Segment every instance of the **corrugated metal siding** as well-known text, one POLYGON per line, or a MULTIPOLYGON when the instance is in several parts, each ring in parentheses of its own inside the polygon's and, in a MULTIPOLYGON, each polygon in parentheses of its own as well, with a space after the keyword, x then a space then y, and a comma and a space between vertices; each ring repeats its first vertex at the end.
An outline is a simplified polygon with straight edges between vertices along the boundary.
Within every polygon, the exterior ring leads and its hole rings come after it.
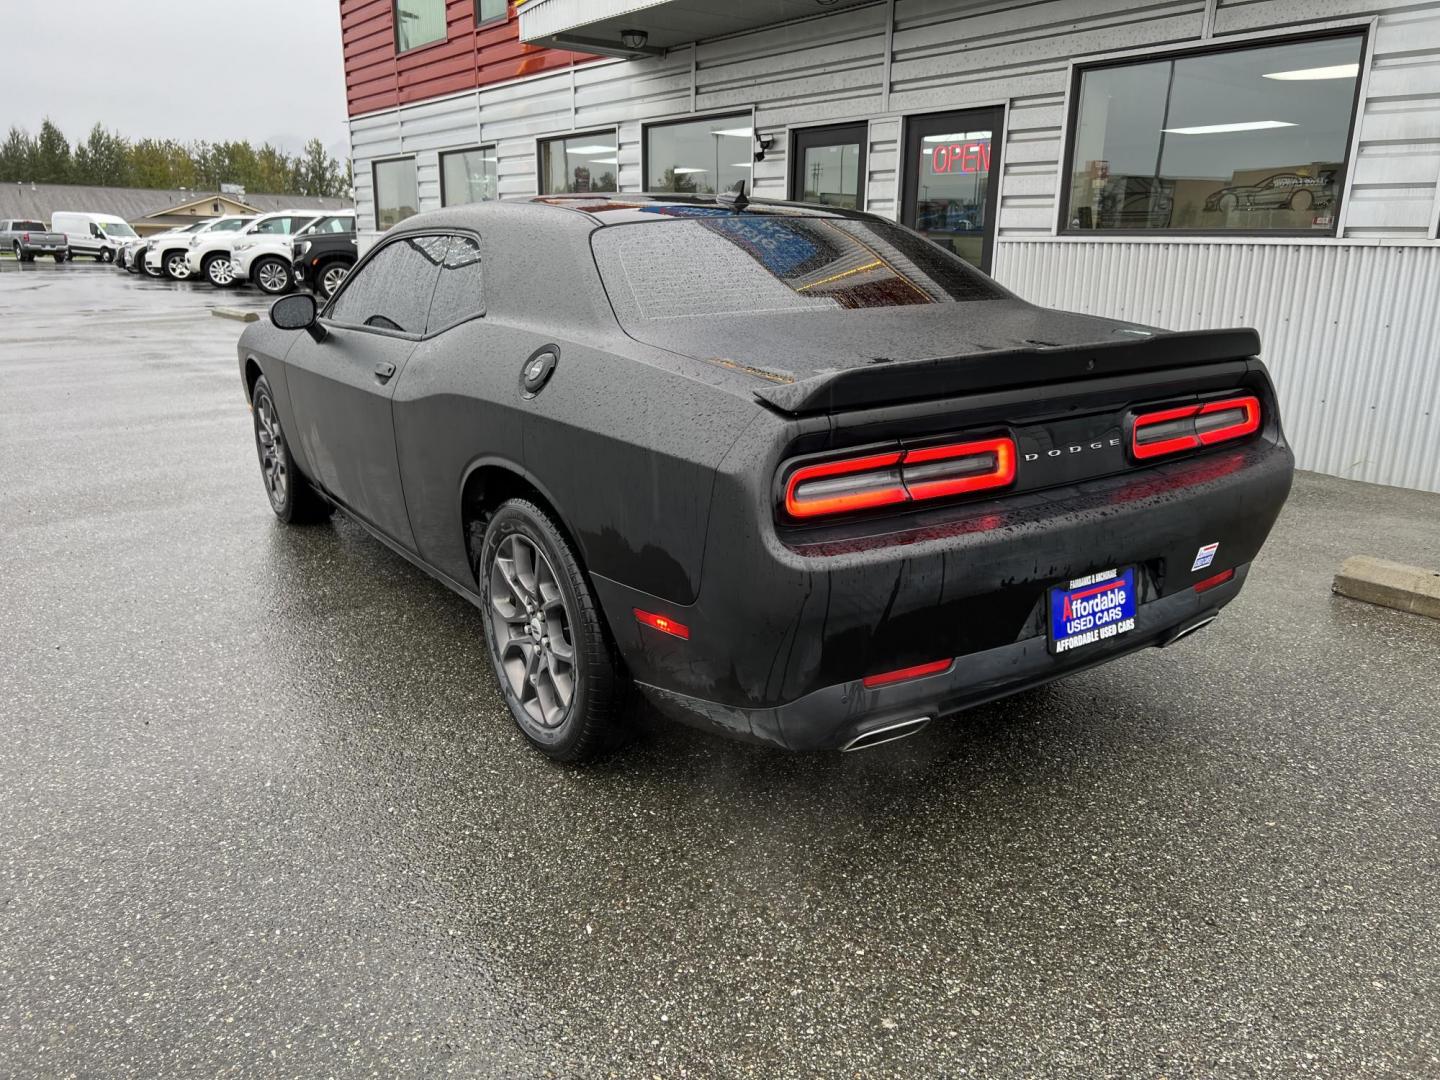
POLYGON ((1387 245, 1073 242, 1003 242, 997 246, 997 278, 1035 303, 1174 329, 1253 326, 1261 332, 1264 359, 1279 387, 1286 430, 1302 467, 1354 479, 1440 492, 1440 247, 1387 245))

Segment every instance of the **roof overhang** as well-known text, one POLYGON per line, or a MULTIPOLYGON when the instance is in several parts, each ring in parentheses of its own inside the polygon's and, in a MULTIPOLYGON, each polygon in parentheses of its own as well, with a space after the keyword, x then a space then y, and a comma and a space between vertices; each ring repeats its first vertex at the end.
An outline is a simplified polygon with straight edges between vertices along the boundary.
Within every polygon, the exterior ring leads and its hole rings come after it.
POLYGON ((877 2, 873 0, 727 0, 722 4, 709 0, 526 0, 518 7, 521 41, 530 44, 570 49, 601 55, 632 58, 662 54, 678 46, 825 14, 841 9, 877 2))

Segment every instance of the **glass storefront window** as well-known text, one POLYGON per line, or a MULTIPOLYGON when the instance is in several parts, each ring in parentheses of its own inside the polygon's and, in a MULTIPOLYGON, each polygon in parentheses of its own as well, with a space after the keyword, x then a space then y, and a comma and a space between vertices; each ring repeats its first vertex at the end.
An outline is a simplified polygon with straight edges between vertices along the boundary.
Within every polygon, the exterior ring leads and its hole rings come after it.
POLYGON ((447 33, 445 0, 394 0, 393 7, 397 52, 402 52, 435 42, 445 40, 447 33))
POLYGON ((440 157, 441 169, 441 205, 449 206, 497 199, 497 150, 493 147, 483 147, 477 149, 442 153, 440 157))
POLYGON ((864 209, 865 150, 868 139, 868 124, 857 124, 798 129, 793 134, 791 157, 792 166, 791 199, 855 210, 864 209))
POLYGON ((988 270, 998 176, 1003 111, 990 108, 912 118, 907 124, 906 144, 908 161, 903 216, 905 223, 975 266, 988 270))
POLYGON ((749 113, 740 115, 649 126, 645 131, 646 191, 713 194, 728 190, 742 179, 750 187, 753 153, 753 132, 749 113))
POLYGON ((1303 42, 1250 47, 1082 70, 1070 156, 1066 226, 1071 230, 1332 231, 1345 173, 1357 82, 1364 45, 1363 35, 1352 34, 1303 42))
POLYGON ((418 212, 418 194, 415 162, 413 158, 375 162, 373 173, 377 228, 384 230, 418 212))
POLYGON ((613 131, 544 140, 540 143, 541 161, 540 193, 544 195, 592 192, 615 192, 618 163, 616 136, 613 131))

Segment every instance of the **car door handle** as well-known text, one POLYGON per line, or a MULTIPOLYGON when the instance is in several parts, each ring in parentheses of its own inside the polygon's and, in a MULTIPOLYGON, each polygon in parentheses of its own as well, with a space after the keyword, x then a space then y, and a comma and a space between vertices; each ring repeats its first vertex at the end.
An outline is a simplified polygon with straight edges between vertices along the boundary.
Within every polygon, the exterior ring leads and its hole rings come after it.
POLYGON ((375 375, 382 380, 387 380, 394 375, 396 368, 394 363, 386 361, 376 362, 374 369, 375 375))

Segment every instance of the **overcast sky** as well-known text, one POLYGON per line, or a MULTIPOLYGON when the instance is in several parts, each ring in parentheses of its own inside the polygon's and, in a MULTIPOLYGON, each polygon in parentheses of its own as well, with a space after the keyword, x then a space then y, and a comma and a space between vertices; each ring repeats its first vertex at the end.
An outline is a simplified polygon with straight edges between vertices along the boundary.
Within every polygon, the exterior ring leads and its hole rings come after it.
POLYGON ((0 138, 13 123, 35 133, 47 114, 73 142, 83 138, 97 121, 131 139, 147 137, 213 141, 247 139, 257 146, 267 140, 292 153, 316 135, 338 159, 348 155, 338 0, 10 0, 3 5, 5 56, 0 66, 0 138))

